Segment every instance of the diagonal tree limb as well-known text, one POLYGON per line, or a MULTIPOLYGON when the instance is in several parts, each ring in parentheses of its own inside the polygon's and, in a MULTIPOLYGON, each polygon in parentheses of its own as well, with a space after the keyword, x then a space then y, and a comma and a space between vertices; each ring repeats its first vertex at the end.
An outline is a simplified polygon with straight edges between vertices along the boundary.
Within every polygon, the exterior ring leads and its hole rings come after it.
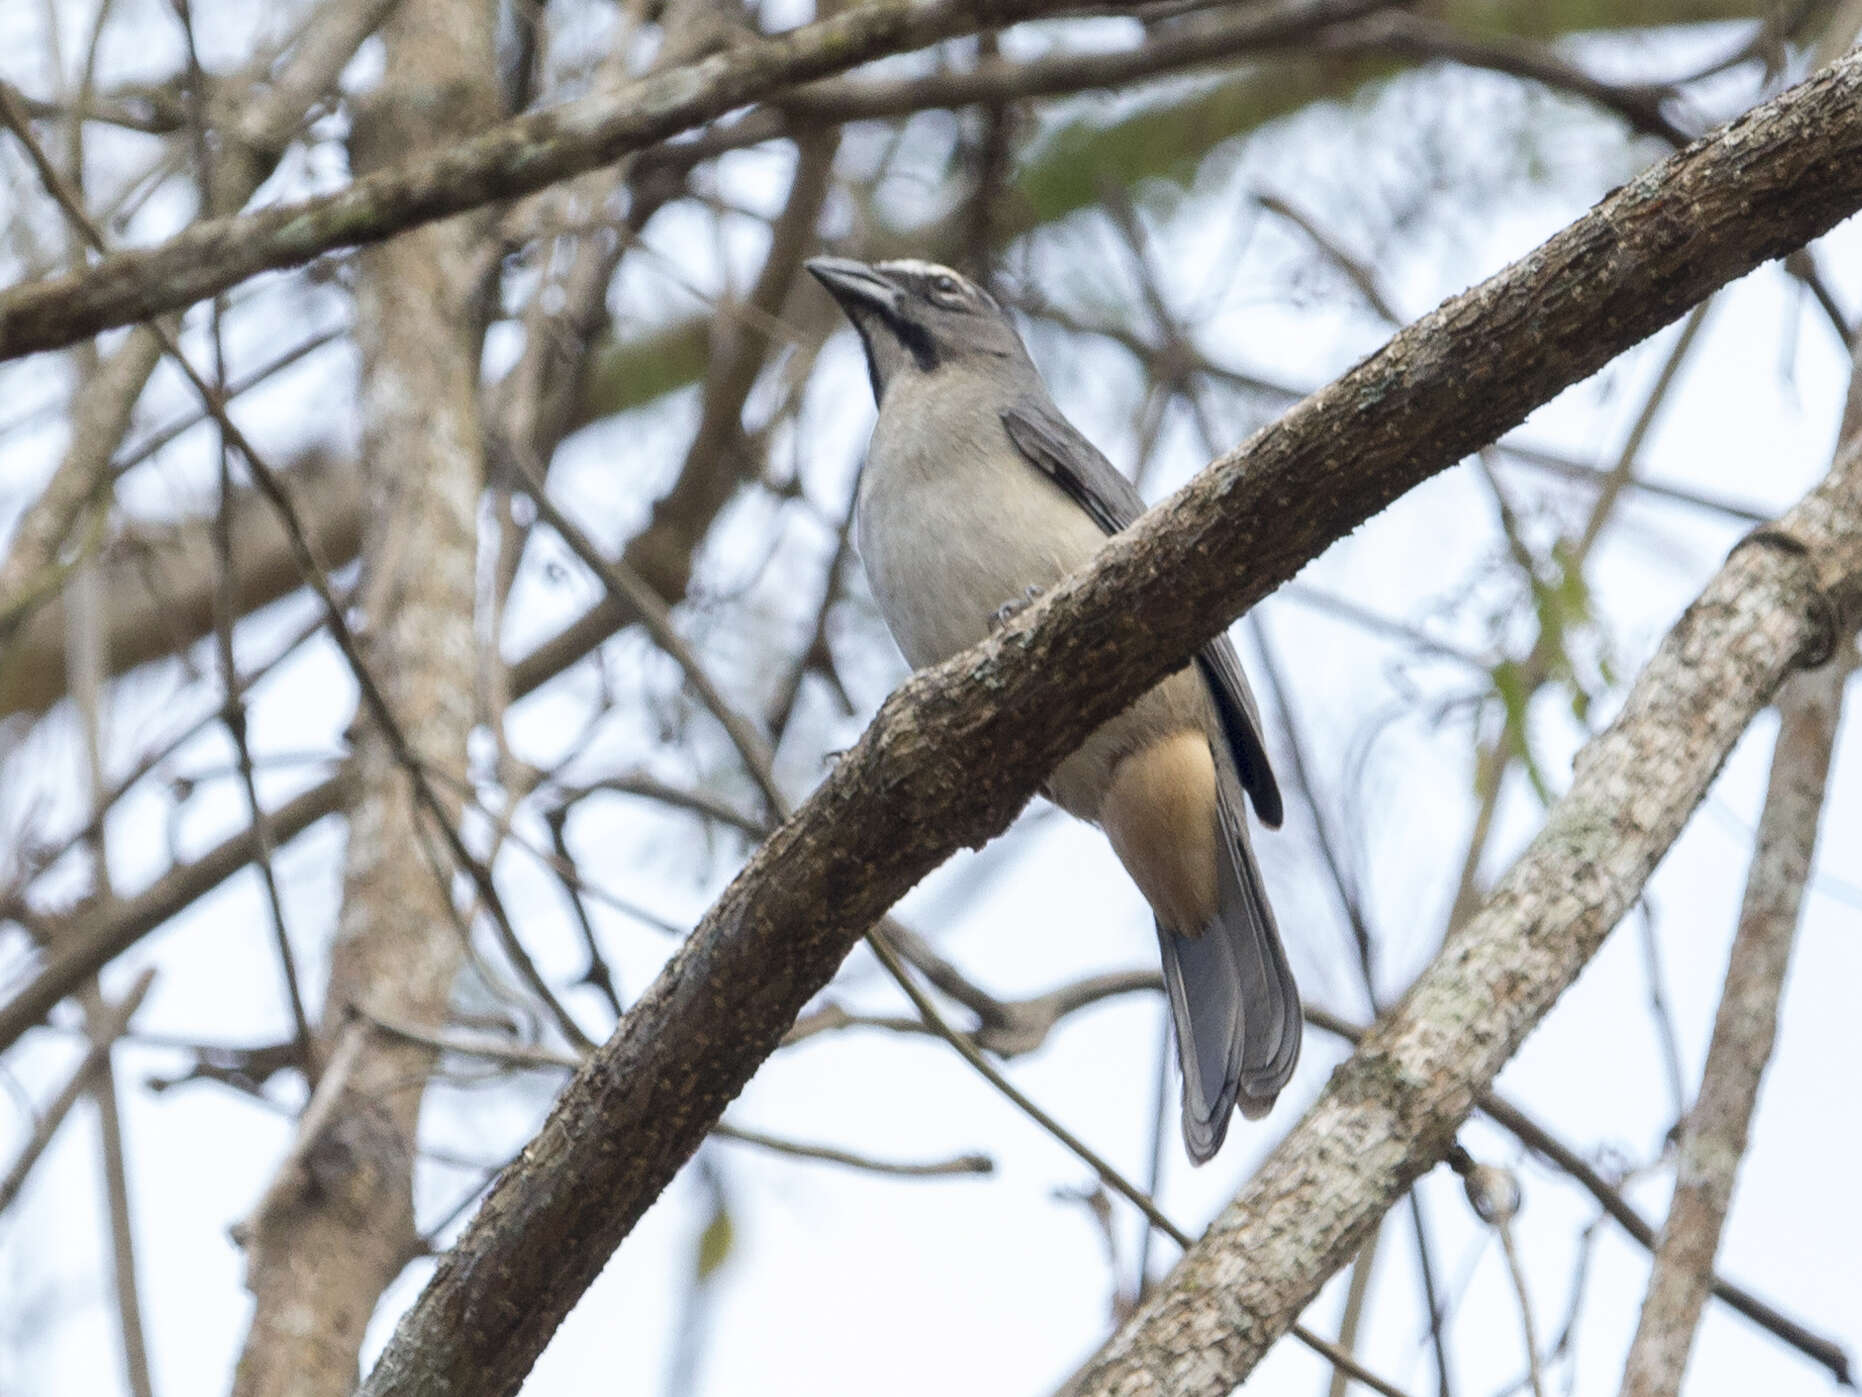
POLYGON ((840 14, 643 77, 621 88, 507 121, 434 155, 382 170, 325 195, 241 216, 198 223, 156 247, 115 254, 81 273, 29 283, 0 295, 0 359, 61 346, 109 328, 185 307, 263 271, 301 265, 330 250, 380 241, 412 227, 527 193, 591 169, 786 88, 878 58, 984 28, 1061 15, 1079 7, 1068 0, 870 0, 840 14))
POLYGON ((1241 1379, 1406 1188, 1451 1148, 1454 1131, 1525 1036, 1579 972, 1635 898, 1754 715, 1793 667, 1825 658, 1836 639, 1835 598, 1853 604, 1862 574, 1862 450, 1850 450, 1827 480, 1779 523, 1740 547, 1680 621, 1639 678, 1618 721, 1579 754, 1573 787, 1553 808, 1540 835, 1389 1016, 1373 1028, 1318 1101, 1184 1260, 1164 1289, 1120 1332, 1078 1389, 1081 1397, 1167 1392, 1185 1395, 1226 1393, 1241 1379))
MULTIPOLYGON (((986 642, 906 682, 812 798, 762 846, 661 975, 563 1093, 541 1132, 499 1182, 397 1330, 364 1392, 513 1392, 563 1316, 858 938, 909 887, 956 848, 998 834, 1047 772, 1087 735, 1334 539, 1735 277, 1817 235, 1862 204, 1862 54, 1837 64, 1633 181, 1526 258, 1397 335, 1382 351, 1223 459, 1104 548, 1097 560, 986 642)), ((1617 902, 1632 896, 1754 711, 1807 650, 1830 639, 1823 589, 1854 575, 1862 548, 1862 498, 1844 475, 1786 521, 1807 555, 1782 547, 1743 548, 1655 663, 1676 688, 1644 687, 1598 754, 1623 761, 1658 753, 1676 766, 1666 805, 1593 759, 1532 855, 1390 1021, 1375 1033, 1257 1184, 1177 1274, 1201 1276, 1235 1236, 1249 1236, 1252 1204, 1274 1196, 1282 1262, 1202 1294, 1227 1308, 1212 1324, 1209 1377, 1246 1370, 1391 1202, 1448 1146, 1454 1125, 1603 936, 1617 902), (1507 918, 1508 910, 1571 924, 1562 958, 1507 918), (1358 1185, 1319 1209, 1293 1185, 1326 1172, 1358 1185), (1559 865, 1553 902, 1530 904, 1540 861, 1559 865), (1431 1049, 1450 1052, 1452 1072, 1412 1076, 1431 1049), (1474 1014, 1463 979, 1473 974, 1491 1008, 1474 1014)), ((1170 1322, 1188 1291, 1174 1283, 1139 1313, 1136 1335, 1170 1322)), ((1128 1336, 1095 1381, 1116 1377, 1135 1350, 1128 1336)))
MULTIPOLYGON (((1351 36, 1341 29, 1321 56, 1311 36, 1380 6, 1372 0, 1282 0, 1188 26, 1159 28, 1132 49, 1101 53, 1066 52, 1021 63, 986 62, 971 70, 896 79, 828 79, 786 92, 697 140, 660 144, 640 152, 638 168, 654 186, 727 149, 797 136, 815 124, 900 116, 942 105, 1075 93, 1090 88, 1127 85, 1272 48, 1275 62, 1245 66, 1222 81, 1255 94, 1208 112, 1206 95, 1194 98, 1195 114, 1170 124, 1179 139, 1166 141, 1147 125, 1142 137, 1098 116, 1059 127, 1062 156, 1128 183, 1192 164, 1215 144, 1322 96, 1342 96, 1359 83, 1409 61, 1363 38, 1365 58, 1350 60, 1331 49, 1351 36), (1145 159, 1134 167, 1106 166, 1094 153, 1099 145, 1142 148, 1145 159)), ((551 396, 567 403, 564 431, 652 399, 705 372, 706 315, 620 341, 610 335, 592 348, 578 347, 574 369, 552 379, 551 396)), ((652 524, 629 545, 629 558, 669 601, 678 601, 693 539, 709 524, 730 457, 707 457, 702 468, 692 460, 656 509, 652 524)), ((1439 9, 1438 21, 1483 33, 1496 24, 1523 35, 1546 37, 1580 27, 1690 23, 1735 15, 1742 7, 1696 0, 1616 5, 1601 15, 1564 0, 1496 15, 1485 0, 1456 0, 1439 9)), ((141 596, 133 584, 111 608, 112 665, 124 670, 197 637, 207 612, 205 586, 180 593, 172 610, 141 596)), ((15 638, 12 662, 0 665, 0 712, 41 709, 61 696, 62 663, 40 658, 63 632, 39 615, 15 638)), ((361 511, 354 497, 324 509, 307 503, 306 519, 327 541, 321 554, 334 568, 353 560, 361 511)), ((1014 201, 992 214, 992 233, 1008 239, 1059 219, 1098 198, 1096 185, 1083 198, 1014 201)), ((936 255, 953 230, 947 219, 928 228, 876 230, 844 250, 869 258, 904 251, 936 255)), ((241 584, 242 614, 297 582, 288 548, 279 542, 255 557, 256 575, 266 586, 241 584)), ((1066 162, 1046 143, 1019 167, 1018 183, 1054 183, 1047 171, 1066 162)), ((624 622, 605 604, 575 635, 605 635, 624 622)), ((638 198, 629 201, 628 220, 637 230, 647 210, 638 198)), ((1155 122, 1159 109, 1154 104, 1121 122, 1155 122)), ((217 168, 234 170, 242 157, 230 154, 217 168)), ((1638 489, 1687 495, 1651 482, 1638 489)), ((1547 460, 1572 472, 1585 468, 1547 460)))
POLYGON ((1791 678, 1779 695, 1780 726, 1752 865, 1698 1097, 1683 1126, 1674 1196, 1656 1248, 1652 1273, 1621 1388, 1626 1397, 1663 1397, 1679 1392, 1705 1301, 1714 1285, 1713 1264, 1747 1142, 1761 1078, 1771 1054, 1786 971, 1815 845, 1849 662, 1842 658, 1818 670, 1791 678))
MULTIPOLYGON (((194 226, 159 246, 113 256, 81 274, 22 285, 0 295, 0 359, 57 347, 98 332, 195 303, 263 271, 301 265, 330 250, 383 239, 412 226, 540 189, 742 107, 871 60, 964 34, 1091 9, 1068 0, 871 0, 838 15, 646 77, 620 90, 513 119, 441 154, 365 177, 325 196, 194 226)), ((1264 9, 1258 21, 1267 43, 1277 34, 1290 38, 1368 8, 1339 0, 1306 0, 1264 9)), ((1651 6, 1649 17, 1671 20, 1744 13, 1746 3, 1651 6)), ((1537 32, 1547 21, 1528 15, 1559 8, 1540 4, 1507 17, 1516 28, 1537 32)), ((1632 7, 1620 6, 1607 22, 1634 23, 1632 7)), ((1482 23, 1494 23, 1491 4, 1475 9, 1482 23)))

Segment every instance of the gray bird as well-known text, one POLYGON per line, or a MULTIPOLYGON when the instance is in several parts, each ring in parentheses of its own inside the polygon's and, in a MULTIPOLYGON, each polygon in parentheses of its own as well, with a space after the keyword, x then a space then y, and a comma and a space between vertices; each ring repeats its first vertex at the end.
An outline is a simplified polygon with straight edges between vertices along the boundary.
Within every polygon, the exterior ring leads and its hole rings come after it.
MULTIPOLYGON (((936 663, 984 638, 1001 619, 1090 559, 1108 536, 1130 525, 1145 509, 1135 487, 1059 413, 1005 309, 984 289, 948 268, 909 259, 871 265, 822 256, 806 264, 839 303, 862 338, 878 413, 856 497, 856 540, 871 589, 900 650, 915 668, 936 663)), ((1091 735, 1053 774, 1044 790, 1063 810, 1100 826, 1154 912, 1182 1070, 1182 1127, 1188 1154, 1199 1164, 1216 1154, 1236 1106, 1250 1119, 1264 1116, 1296 1066, 1302 1028, 1298 995, 1248 840, 1243 791, 1267 827, 1280 825, 1283 804, 1262 741, 1259 714, 1231 644, 1224 636, 1091 735)))

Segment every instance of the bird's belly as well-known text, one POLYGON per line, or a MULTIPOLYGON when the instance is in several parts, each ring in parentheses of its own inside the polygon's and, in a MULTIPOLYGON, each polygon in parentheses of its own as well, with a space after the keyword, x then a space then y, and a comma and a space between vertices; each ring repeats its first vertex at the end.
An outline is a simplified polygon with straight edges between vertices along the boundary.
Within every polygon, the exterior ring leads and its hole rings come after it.
POLYGON ((1125 759, 1187 729, 1208 735, 1217 731, 1205 681, 1194 664, 1170 674, 1115 717, 1105 722, 1057 767, 1043 789, 1052 800, 1074 817, 1093 822, 1100 820, 1103 801, 1125 759))
POLYGON ((856 541, 874 598, 903 654, 915 668, 935 663, 985 638, 998 607, 1023 598, 1030 587, 1047 588, 1090 558, 1104 542, 1104 534, 1084 511, 1053 484, 1030 469, 1008 489, 969 480, 961 471, 909 482, 890 482, 883 492, 861 490, 856 541))
MULTIPOLYGON (((999 482, 974 483, 955 473, 887 483, 877 496, 863 482, 858 504, 856 540, 873 595, 901 651, 914 668, 934 664, 986 637, 998 607, 1024 597, 1029 586, 1048 588, 1092 557, 1106 539, 1092 518, 1057 487, 1031 469, 1006 490, 999 482)), ((1213 719, 1201 675, 1191 665, 1170 676, 1096 731, 1056 770, 1045 788, 1052 799, 1076 817, 1096 822, 1104 795, 1123 757, 1185 727, 1213 732, 1213 719)))

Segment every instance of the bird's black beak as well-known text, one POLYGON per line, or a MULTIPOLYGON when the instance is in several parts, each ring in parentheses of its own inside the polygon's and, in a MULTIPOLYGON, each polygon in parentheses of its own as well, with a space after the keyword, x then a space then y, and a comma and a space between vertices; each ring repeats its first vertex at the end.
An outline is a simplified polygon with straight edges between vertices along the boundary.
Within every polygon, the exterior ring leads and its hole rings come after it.
POLYGON ((819 280, 849 314, 861 308, 869 308, 884 314, 897 314, 902 293, 900 289, 874 268, 852 259, 822 256, 810 259, 804 264, 807 270, 819 280))

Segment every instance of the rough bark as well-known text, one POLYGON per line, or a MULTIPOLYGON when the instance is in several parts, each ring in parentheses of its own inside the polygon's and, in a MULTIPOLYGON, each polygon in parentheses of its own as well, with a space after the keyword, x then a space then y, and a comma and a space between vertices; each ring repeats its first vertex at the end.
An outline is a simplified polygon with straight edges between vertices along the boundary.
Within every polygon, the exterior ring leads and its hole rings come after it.
MULTIPOLYGON (((1048 771, 1089 733, 1334 539, 1731 279, 1823 231, 1862 202, 1862 55, 1846 60, 1636 179, 1519 263, 1432 313, 1109 542, 1097 560, 982 645, 908 681, 803 808, 771 836, 557 1103, 542 1131, 503 1177, 399 1328, 365 1392, 512 1392, 565 1313, 862 933, 912 884, 954 850, 998 834, 1048 771)), ((1504 915, 1536 888, 1530 874, 1501 886, 1492 913, 1448 951, 1440 995, 1411 997, 1410 1037, 1380 1030, 1317 1109, 1359 1144, 1344 1155, 1303 1126, 1282 1167, 1325 1158, 1354 1188, 1274 1215, 1304 1257, 1244 1328, 1231 1312, 1219 1340, 1225 1365, 1251 1362, 1441 1146, 1476 1095, 1603 933, 1594 909, 1653 864, 1668 817, 1650 792, 1614 784, 1600 761, 1581 776, 1587 796, 1542 837, 1540 849, 1563 864, 1595 858, 1540 911, 1570 920, 1562 960, 1504 915), (1499 1002, 1491 1020, 1474 1022, 1454 992, 1463 972, 1485 974, 1499 1002), (1409 1050, 1448 1047, 1456 1075, 1445 1083, 1407 1077, 1409 1050), (1630 851, 1604 829, 1616 811, 1645 835, 1630 851)), ((1673 647, 1715 674, 1710 715, 1644 695, 1609 754, 1674 760, 1676 797, 1705 783, 1746 718, 1818 633, 1812 570, 1784 548, 1743 549, 1730 572, 1747 585, 1691 611, 1673 647), (1695 656, 1688 639, 1724 642, 1695 656)), ((1837 494, 1790 521, 1821 558, 1828 515, 1846 507, 1854 531, 1856 500, 1837 494)), ((1141 1316, 1181 1299, 1177 1286, 1141 1316)))
POLYGON ((418 225, 542 189, 785 88, 877 58, 976 30, 1066 11, 1064 0, 873 0, 841 14, 645 77, 612 94, 594 95, 509 121, 426 158, 379 170, 332 193, 234 218, 198 223, 163 244, 106 258, 80 274, 27 283, 0 296, 0 359, 66 345, 105 329, 185 307, 263 271, 298 266, 334 249, 377 242, 418 225))
MULTIPOLYGON (((234 219, 196 225, 162 245, 110 258, 79 275, 29 283, 0 296, 0 359, 57 347, 105 329, 187 306, 265 270, 301 265, 327 251, 386 238, 407 227, 542 188, 762 98, 882 56, 968 33, 1069 12, 1066 0, 873 0, 844 13, 643 79, 612 95, 593 97, 511 121, 435 157, 388 170, 324 196, 234 219)), ((1728 17, 1752 12, 1741 0, 1608 6, 1577 0, 1534 20, 1527 6, 1467 5, 1469 20, 1518 32, 1624 25, 1629 10, 1660 20, 1728 17)), ((1301 104, 1315 96, 1309 85, 1299 85, 1294 100, 1301 104)), ((1073 177, 1097 189, 1095 176, 1082 171, 1073 177)), ((1317 76, 1330 88, 1337 80, 1321 72, 1317 76)))
MULTIPOLYGON (((234 1385, 237 1397, 342 1397, 356 1384, 358 1348, 380 1295, 416 1247, 410 1187, 420 1105, 433 1051, 409 1040, 367 1033, 344 1039, 352 1010, 365 1005, 417 1026, 441 1027, 465 945, 449 905, 450 887, 423 852, 443 847, 416 807, 409 777, 377 725, 364 722, 357 733, 343 895, 319 1037, 327 1068, 292 1160, 259 1207, 246 1236, 255 1309, 234 1385)), ((473 714, 476 509, 485 471, 477 389, 484 262, 477 220, 456 220, 419 230, 363 255, 357 283, 357 336, 361 359, 365 524, 362 610, 367 619, 364 653, 401 728, 456 814, 473 714)), ((405 0, 384 30, 387 78, 357 117, 356 158, 365 166, 483 125, 496 111, 494 20, 491 0, 405 0)))
POLYGON ((1676 1187, 1655 1254, 1650 1283, 1622 1382, 1624 1397, 1666 1397, 1679 1391, 1702 1310, 1713 1285, 1713 1267, 1763 1075, 1774 1043, 1781 995, 1805 885, 1810 872, 1848 667, 1845 660, 1790 679, 1779 696, 1780 725, 1754 855, 1697 1101, 1687 1117, 1680 1142, 1676 1187))
MULTIPOLYGON (((1061 124, 1019 162, 1013 197, 992 213, 991 235, 1002 244, 1099 201, 1107 179, 1124 184, 1181 173, 1219 144, 1320 99, 1345 97, 1362 84, 1410 62, 1402 45, 1374 27, 1357 36, 1377 53, 1352 56, 1353 28, 1334 21, 1377 7, 1377 0, 1310 0, 1159 32, 1128 51, 981 64, 973 71, 894 80, 829 79, 805 86, 729 127, 733 146, 787 138, 815 123, 902 116, 923 109, 1129 86, 1273 47, 1272 61, 1243 64, 1218 82, 1168 96, 1109 122, 1098 112, 1061 124), (1337 36, 1331 43, 1307 44, 1302 38, 1330 23, 1337 36)), ((563 433, 652 400, 707 374, 710 316, 700 316, 623 339, 609 336, 588 351, 574 370, 581 389, 563 417, 563 433)), ((1600 9, 1581 0, 1522 7, 1456 0, 1431 9, 1438 25, 1471 35, 1533 40, 1585 28, 1697 23, 1758 13, 1751 0, 1655 0, 1600 9)), ((694 544, 741 480, 747 457, 713 453, 689 460, 673 490, 656 505, 652 524, 629 544, 627 559, 670 603, 681 598, 694 544)), ((211 581, 112 609, 112 669, 122 672, 201 637, 210 608, 211 581)), ((0 714, 44 709, 62 695, 62 629, 39 618, 17 637, 0 672, 0 714)), ((919 228, 868 228, 841 250, 856 256, 916 255, 952 261, 956 218, 919 228)), ((360 502, 354 495, 305 508, 332 567, 352 561, 359 540, 360 502)), ((241 613, 270 601, 296 574, 281 542, 257 554, 242 552, 241 613)), ((645 153, 662 171, 686 167, 699 157, 681 146, 658 146, 645 153)), ((783 305, 783 319, 807 326, 815 314, 833 316, 805 287, 806 300, 783 305)), ((600 640, 625 621, 605 605, 583 628, 600 640)))

